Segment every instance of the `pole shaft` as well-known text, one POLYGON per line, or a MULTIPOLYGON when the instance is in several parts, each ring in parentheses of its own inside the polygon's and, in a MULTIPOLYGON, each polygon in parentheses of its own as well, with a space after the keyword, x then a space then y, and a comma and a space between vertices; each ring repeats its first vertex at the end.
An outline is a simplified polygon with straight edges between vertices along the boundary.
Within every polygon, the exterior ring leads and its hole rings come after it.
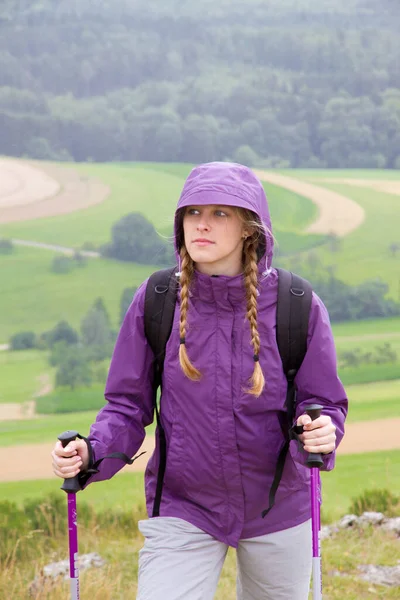
POLYGON ((322 600, 322 585, 321 564, 320 541, 320 502, 321 498, 320 481, 320 474, 318 468, 311 468, 311 503, 312 525, 312 540, 313 558, 312 562, 313 572, 313 600, 322 600))
POLYGON ((71 600, 80 600, 79 587, 79 577, 78 554, 77 520, 76 501, 76 496, 73 492, 68 495, 68 518, 69 540, 70 579, 71 581, 71 600))

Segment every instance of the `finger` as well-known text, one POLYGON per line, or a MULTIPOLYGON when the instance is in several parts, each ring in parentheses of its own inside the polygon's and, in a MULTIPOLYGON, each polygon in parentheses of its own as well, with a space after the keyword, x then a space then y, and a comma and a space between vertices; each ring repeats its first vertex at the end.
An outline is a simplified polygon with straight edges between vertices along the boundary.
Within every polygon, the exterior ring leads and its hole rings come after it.
POLYGON ((65 458, 61 457, 53 456, 53 464, 57 466, 57 468, 69 467, 76 466, 76 464, 81 463, 82 463, 82 461, 81 457, 77 456, 76 456, 69 458, 65 458))
POLYGON ((78 464, 72 466, 68 466, 62 467, 58 469, 63 475, 70 475, 80 471, 80 468, 82 463, 78 463, 78 464))
POLYGON ((321 415, 321 416, 314 420, 309 422, 305 427, 306 430, 312 430, 320 428, 328 425, 331 424, 333 425, 331 419, 328 415, 321 415))
POLYGON ((69 473, 64 473, 61 471, 57 469, 53 469, 54 472, 56 476, 57 476, 64 479, 68 479, 74 477, 80 473, 80 470, 78 469, 69 473))
POLYGON ((53 470, 58 472, 60 475, 64 476, 71 475, 71 473, 74 473, 79 472, 82 465, 82 461, 76 463, 68 465, 60 466, 57 464, 53 462, 53 470))
POLYGON ((332 444, 324 444, 316 446, 304 446, 304 450, 309 453, 319 453, 324 454, 332 452, 335 448, 335 444, 331 443, 332 444))
POLYGON ((299 416, 296 423, 299 426, 303 425, 303 426, 312 422, 310 415, 304 414, 300 416, 299 416))
POLYGON ((336 440, 336 436, 330 435, 328 435, 321 438, 305 439, 303 443, 305 448, 305 446, 310 447, 315 447, 320 445, 329 444, 334 444, 336 440))
POLYGON ((303 435, 305 435, 306 439, 310 439, 320 437, 322 437, 326 435, 332 434, 336 432, 336 427, 331 423, 315 429, 310 430, 305 428, 304 427, 305 430, 303 435))
POLYGON ((75 445, 71 445, 74 443, 72 442, 69 444, 64 448, 61 443, 62 442, 58 441, 55 446, 53 450, 53 453, 59 456, 65 457, 69 457, 73 456, 77 454, 77 451, 75 445))

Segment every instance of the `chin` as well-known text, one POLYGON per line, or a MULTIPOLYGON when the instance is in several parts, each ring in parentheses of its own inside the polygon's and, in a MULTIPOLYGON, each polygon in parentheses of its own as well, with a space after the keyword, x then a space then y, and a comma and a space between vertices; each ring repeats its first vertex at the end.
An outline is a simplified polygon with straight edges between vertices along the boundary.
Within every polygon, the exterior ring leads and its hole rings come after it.
POLYGON ((215 262, 219 258, 214 256, 209 252, 196 249, 194 251, 189 253, 193 261, 193 262, 202 263, 208 263, 215 262))

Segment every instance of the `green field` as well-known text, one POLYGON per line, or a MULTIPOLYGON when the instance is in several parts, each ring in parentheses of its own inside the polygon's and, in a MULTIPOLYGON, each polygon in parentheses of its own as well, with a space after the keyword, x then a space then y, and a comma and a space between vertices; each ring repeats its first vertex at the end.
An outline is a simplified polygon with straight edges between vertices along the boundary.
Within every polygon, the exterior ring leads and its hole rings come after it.
MULTIPOLYGON (((83 174, 98 178, 111 187, 111 194, 103 203, 75 213, 44 219, 0 225, 0 235, 10 237, 75 247, 79 247, 89 241, 97 245, 109 241, 111 226, 121 217, 129 212, 142 212, 155 226, 161 232, 166 235, 171 235, 175 208, 182 189, 186 173, 190 171, 191 165, 177 165, 168 172, 168 166, 148 163, 144 164, 77 164, 69 165, 83 174)), ((278 229, 300 233, 315 217, 316 209, 311 201, 291 192, 267 184, 270 206, 273 222, 278 229)), ((322 236, 310 236, 313 244, 322 236)))
MULTIPOLYGON (((395 333, 400 335, 400 317, 395 318, 379 319, 371 319, 358 321, 335 323, 332 326, 333 331, 335 338, 337 344, 342 342, 347 343, 347 337, 359 337, 361 342, 365 335, 380 335, 388 333, 391 334, 395 333)), ((377 340, 377 344, 382 341, 377 340)), ((386 341, 390 341, 388 337, 386 341)))
POLYGON ((41 376, 46 375, 52 376, 53 370, 49 365, 47 361, 47 353, 33 350, 28 351, 10 352, 0 352, 0 404, 5 403, 17 403, 29 401, 42 387, 41 376))
POLYGON ((370 420, 381 419, 395 417, 400 418, 400 378, 392 381, 382 381, 360 385, 352 385, 345 388, 349 399, 349 411, 347 421, 348 423, 370 420))
POLYGON ((318 248, 317 253, 323 264, 336 267, 335 276, 350 284, 358 284, 368 279, 380 278, 389 284, 390 295, 398 301, 400 292, 399 285, 400 258, 391 256, 389 249, 390 244, 399 241, 400 214, 399 208, 400 200, 398 195, 390 194, 368 188, 323 181, 317 181, 326 178, 383 179, 400 180, 400 171, 366 170, 300 170, 292 171, 286 170, 281 173, 316 183, 321 186, 344 195, 356 201, 365 211, 365 221, 359 228, 341 240, 340 249, 334 253, 330 252, 327 246, 318 248))
MULTIPOLYGON (((398 467, 400 459, 400 450, 388 452, 368 453, 361 455, 352 455, 338 456, 335 469, 331 472, 322 474, 323 496, 323 513, 329 521, 338 519, 348 511, 351 501, 366 489, 377 488, 381 489, 385 488, 389 489, 396 495, 400 494, 400 471, 398 467)), ((93 484, 77 496, 79 501, 86 501, 94 505, 97 510, 113 507, 117 509, 129 509, 136 504, 143 503, 144 496, 143 473, 122 473, 108 481, 93 484)), ((49 493, 58 489, 60 481, 55 478, 47 480, 0 483, 0 497, 4 500, 11 500, 20 505, 27 498, 42 497, 49 493)))
MULTIPOLYGON (((0 314, 7 314, 8 318, 0 321, 0 342, 6 342, 10 335, 22 330, 32 330, 38 333, 50 328, 59 320, 65 319, 76 327, 95 298, 99 296, 103 297, 115 326, 117 325, 120 295, 124 287, 137 285, 158 267, 129 264, 108 260, 89 260, 85 268, 76 268, 68 274, 54 274, 50 267, 55 253, 44 250, 18 246, 12 255, 0 255, 0 268, 2 275, 2 293, 0 297, 0 314)), ((0 236, 10 237, 73 247, 81 247, 86 241, 98 245, 109 241, 112 225, 124 214, 134 211, 143 212, 161 234, 168 238, 172 232, 173 214, 186 175, 190 169, 190 165, 171 165, 169 174, 167 165, 148 164, 104 165, 77 164, 72 166, 81 172, 101 179, 111 187, 112 193, 102 204, 68 215, 5 225, 0 225, 0 236)), ((303 229, 315 218, 316 209, 312 202, 292 192, 267 184, 278 247, 284 252, 296 252, 321 244, 324 236, 302 234, 303 229)))
POLYGON ((0 314, 8 316, 0 321, 0 342, 7 342, 10 336, 19 331, 30 330, 39 333, 52 328, 59 321, 65 319, 74 327, 79 328, 82 319, 97 297, 102 296, 115 328, 118 324, 120 299, 123 288, 137 286, 157 267, 147 266, 102 259, 89 259, 85 267, 78 267, 65 274, 56 274, 51 271, 51 264, 55 253, 34 248, 16 247, 14 253, 8 256, 0 255, 0 267, 3 283, 0 298, 0 314))
POLYGON ((89 434, 89 429, 96 417, 97 411, 84 412, 46 416, 42 416, 38 418, 26 420, 6 421, 0 421, 0 444, 5 447, 23 444, 31 444, 55 441, 58 435, 64 431, 69 430, 76 430, 83 435, 89 434))
MULTIPOLYGON (((34 444, 55 441, 58 435, 64 431, 69 430, 76 430, 80 433, 85 436, 89 433, 90 426, 95 420, 98 410, 94 411, 84 411, 80 412, 41 416, 35 419, 0 421, 0 446, 7 447, 26 444, 34 444)), ((155 428, 155 423, 152 423, 146 430, 149 435, 153 435, 155 428)))
MULTIPOLYGON (((41 416, 35 419, 8 421, 0 421, 0 446, 9 446, 45 442, 52 442, 62 430, 75 429, 85 436, 89 431, 90 424, 95 420, 97 410, 41 416)), ((392 381, 380 382, 367 385, 358 385, 348 386, 346 390, 349 398, 349 408, 348 423, 395 417, 400 417, 400 379, 392 381)), ((95 388, 97 392, 99 408, 103 403, 102 385, 95 388)), ((146 430, 150 435, 154 433, 155 422, 146 430)), ((72 398, 74 393, 70 391, 72 398)), ((65 396, 69 395, 65 391, 65 396)))

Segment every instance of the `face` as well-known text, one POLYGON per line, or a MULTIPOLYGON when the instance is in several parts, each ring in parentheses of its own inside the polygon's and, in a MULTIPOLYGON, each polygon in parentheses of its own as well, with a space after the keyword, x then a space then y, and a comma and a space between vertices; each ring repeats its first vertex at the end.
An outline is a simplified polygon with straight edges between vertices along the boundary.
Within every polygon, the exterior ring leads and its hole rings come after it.
POLYGON ((186 208, 183 220, 184 239, 186 248, 190 256, 196 265, 196 270, 209 275, 224 275, 233 276, 242 272, 242 252, 244 239, 243 235, 248 234, 236 211, 232 207, 221 205, 212 205, 198 206, 194 205, 186 208))

